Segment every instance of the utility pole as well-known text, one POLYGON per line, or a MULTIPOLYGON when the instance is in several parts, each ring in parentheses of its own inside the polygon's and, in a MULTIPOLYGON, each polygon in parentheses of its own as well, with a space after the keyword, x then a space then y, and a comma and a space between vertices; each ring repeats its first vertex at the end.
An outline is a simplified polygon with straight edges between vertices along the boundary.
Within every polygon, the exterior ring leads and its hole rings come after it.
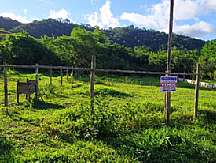
MULTIPOLYGON (((174 0, 170 0, 171 4, 170 5, 170 12, 169 29, 168 41, 167 48, 167 69, 166 74, 168 77, 171 73, 171 61, 172 47, 172 43, 173 29, 173 25, 174 9, 174 0)), ((171 92, 166 92, 165 97, 165 118, 166 124, 169 124, 170 120, 170 116, 171 100, 171 92)))

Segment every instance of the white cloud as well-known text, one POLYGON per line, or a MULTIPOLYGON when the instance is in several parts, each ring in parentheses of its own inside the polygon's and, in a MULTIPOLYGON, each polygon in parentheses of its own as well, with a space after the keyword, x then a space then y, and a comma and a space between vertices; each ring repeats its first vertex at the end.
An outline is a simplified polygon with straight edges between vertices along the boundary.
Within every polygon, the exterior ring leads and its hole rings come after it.
POLYGON ((49 18, 56 19, 71 19, 71 15, 68 11, 64 9, 59 9, 61 10, 50 10, 49 17, 49 18))
POLYGON ((12 18, 10 19, 16 20, 22 23, 26 24, 31 22, 28 18, 24 16, 16 15, 15 13, 11 12, 2 12, 1 14, 0 12, 0 16, 7 17, 12 18))
POLYGON ((215 32, 215 28, 211 25, 206 22, 202 21, 201 21, 199 22, 198 22, 194 24, 190 25, 188 24, 180 26, 176 26, 175 28, 175 32, 179 34, 187 35, 189 36, 196 37, 198 38, 208 34, 211 33, 215 32))
POLYGON ((120 17, 121 20, 127 20, 132 23, 136 25, 159 30, 166 29, 168 25, 169 11, 169 3, 171 3, 167 0, 166 0, 162 2, 154 5, 150 8, 149 9, 149 14, 145 15, 140 14, 136 13, 124 12, 120 17))
POLYGON ((210 9, 216 11, 216 0, 206 0, 206 1, 205 5, 207 9, 210 9))
MULTIPOLYGON (((174 19, 175 28, 174 26, 174 32, 194 37, 201 37, 205 35, 210 33, 215 32, 215 29, 209 24, 203 21, 200 21, 199 18, 200 15, 205 14, 210 11, 216 10, 216 0, 175 0, 174 19), (179 22, 187 20, 195 22, 195 23, 191 25, 187 24, 179 26, 179 22)), ((144 15, 136 13, 133 13, 125 12, 121 15, 120 19, 122 20, 126 20, 138 26, 150 28, 158 30, 167 32, 168 30, 169 12, 170 4, 170 0, 161 0, 160 2, 151 6, 148 11, 149 11, 148 14, 144 15)))
POLYGON ((178 20, 184 20, 193 19, 197 17, 200 13, 201 7, 201 1, 199 0, 176 0, 175 5, 175 19, 178 20))
MULTIPOLYGON (((167 29, 169 17, 170 0, 164 0, 159 3, 153 5, 149 10, 149 14, 147 15, 143 15, 136 13, 131 13, 125 12, 121 15, 121 19, 123 20, 127 20, 135 24, 140 26, 144 26, 160 30, 167 29)), ((190 0, 175 0, 175 17, 174 15, 175 20, 182 20, 195 19, 197 15, 199 12, 199 5, 198 1, 190 0)))
POLYGON ((110 8, 111 8, 111 1, 109 0, 107 0, 103 6, 101 7, 99 12, 95 12, 89 15, 87 15, 88 23, 92 26, 98 26, 102 28, 115 27, 119 26, 120 24, 118 19, 114 17, 110 8))
POLYGON ((125 20, 127 20, 132 23, 136 25, 159 30, 166 27, 167 26, 168 20, 166 19, 162 19, 159 21, 158 22, 158 18, 153 15, 147 15, 147 16, 136 13, 131 13, 125 12, 121 15, 120 19, 125 20))
MULTIPOLYGON (((170 5, 170 0, 160 0, 159 3, 154 4, 149 8, 147 10, 147 14, 142 14, 134 12, 126 12, 126 11, 121 14, 119 18, 114 17, 111 10, 111 0, 107 0, 105 4, 100 8, 99 12, 95 12, 87 16, 88 23, 92 26, 98 26, 104 28, 112 27, 116 27, 120 25, 120 20, 125 20, 135 25, 140 27, 144 27, 161 31, 168 32, 169 17, 170 5)), ((200 20, 200 16, 203 15, 208 14, 208 12, 216 11, 216 0, 175 0, 174 19, 174 32, 194 37, 201 37, 216 31, 214 27, 210 24, 204 21, 200 20), (192 24, 189 24, 188 21, 193 22, 192 24)), ((90 1, 96 1, 92 0, 90 1)))

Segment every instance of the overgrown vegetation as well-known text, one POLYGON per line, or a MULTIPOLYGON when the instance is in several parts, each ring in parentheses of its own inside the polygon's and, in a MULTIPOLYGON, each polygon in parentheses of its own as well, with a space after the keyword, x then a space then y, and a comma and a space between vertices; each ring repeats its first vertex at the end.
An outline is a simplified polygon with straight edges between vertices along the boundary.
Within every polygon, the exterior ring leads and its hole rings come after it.
MULTIPOLYGON (((15 102, 16 98, 15 94, 16 84, 16 80, 26 81, 26 79, 32 79, 36 76, 29 74, 17 74, 10 70, 9 81, 9 94, 10 106, 6 109, 1 104, 0 116, 1 120, 0 129, 0 159, 5 161, 18 160, 29 162, 33 161, 50 162, 84 162, 88 161, 93 162, 198 162, 215 162, 216 150, 215 146, 216 130, 215 112, 216 104, 216 92, 208 90, 201 90, 200 95, 199 118, 196 122, 192 122, 194 97, 194 89, 188 88, 184 88, 181 83, 178 87, 177 92, 172 94, 172 106, 171 123, 170 127, 165 126, 163 118, 164 94, 159 92, 159 77, 137 76, 98 76, 96 79, 96 92, 95 111, 94 115, 90 115, 89 83, 84 76, 78 80, 74 78, 67 81, 65 76, 63 84, 60 88, 60 77, 53 77, 53 93, 50 95, 49 86, 49 77, 41 74, 39 84, 41 97, 39 103, 27 102, 24 95, 22 95, 19 106, 15 102)), ((3 101, 3 87, 0 87, 0 100, 3 101)), ((3 81, 1 77, 0 84, 3 85, 3 81)))
MULTIPOLYGON (((44 37, 38 40, 25 33, 10 34, 4 35, 3 39, 0 42, 0 52, 2 56, 7 62, 9 64, 37 64, 35 63, 50 65, 61 65, 85 67, 89 67, 90 59, 92 55, 96 55, 97 59, 97 68, 108 68, 131 69, 151 71, 158 71, 162 72, 165 70, 166 56, 166 51, 162 51, 154 52, 143 46, 131 48, 112 43, 104 33, 97 28, 91 32, 81 28, 74 28, 70 36, 60 36, 56 38, 44 37)), ((195 65, 198 61, 198 60, 205 65, 205 77, 212 79, 215 77, 215 54, 207 51, 215 49, 214 45, 214 41, 206 43, 208 44, 204 47, 201 54, 197 51, 182 50, 174 49, 173 52, 172 66, 173 72, 193 72, 195 65), (209 49, 209 44, 212 44, 211 48, 209 49)))

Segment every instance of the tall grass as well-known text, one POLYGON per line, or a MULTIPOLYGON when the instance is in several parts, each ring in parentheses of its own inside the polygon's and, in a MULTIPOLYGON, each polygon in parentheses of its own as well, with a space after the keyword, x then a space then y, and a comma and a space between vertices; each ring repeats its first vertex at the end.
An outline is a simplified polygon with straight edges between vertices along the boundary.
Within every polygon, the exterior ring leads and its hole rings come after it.
MULTIPOLYGON (((192 121, 193 114, 194 94, 194 89, 184 84, 180 84, 176 92, 172 94, 171 125, 167 127, 164 123, 163 116, 164 98, 164 94, 159 91, 159 77, 137 76, 97 76, 95 90, 95 114, 91 116, 90 107, 89 88, 88 77, 82 77, 78 80, 74 78, 68 81, 64 78, 63 86, 60 88, 60 77, 53 77, 53 92, 50 94, 49 77, 41 74, 39 83, 40 91, 40 101, 35 103, 33 94, 31 102, 26 102, 24 94, 21 97, 19 106, 16 103, 16 80, 26 81, 26 79, 34 79, 34 74, 23 74, 11 73, 9 76, 9 97, 10 105, 7 109, 1 105, 0 117, 1 121, 0 126, 0 160, 8 161, 13 160, 19 160, 29 162, 43 161, 44 162, 138 162, 216 162, 216 92, 208 90, 201 90, 199 109, 199 119, 195 122, 192 121)), ((0 99, 3 103, 3 81, 1 77, 0 99)))

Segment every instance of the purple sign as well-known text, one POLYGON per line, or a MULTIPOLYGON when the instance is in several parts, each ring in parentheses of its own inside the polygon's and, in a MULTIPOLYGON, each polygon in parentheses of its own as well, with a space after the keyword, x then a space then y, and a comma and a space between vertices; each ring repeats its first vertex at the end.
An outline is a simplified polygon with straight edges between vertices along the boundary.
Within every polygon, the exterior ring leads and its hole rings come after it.
POLYGON ((163 92, 174 92, 176 91, 177 77, 178 76, 161 76, 160 79, 160 91, 163 92))

